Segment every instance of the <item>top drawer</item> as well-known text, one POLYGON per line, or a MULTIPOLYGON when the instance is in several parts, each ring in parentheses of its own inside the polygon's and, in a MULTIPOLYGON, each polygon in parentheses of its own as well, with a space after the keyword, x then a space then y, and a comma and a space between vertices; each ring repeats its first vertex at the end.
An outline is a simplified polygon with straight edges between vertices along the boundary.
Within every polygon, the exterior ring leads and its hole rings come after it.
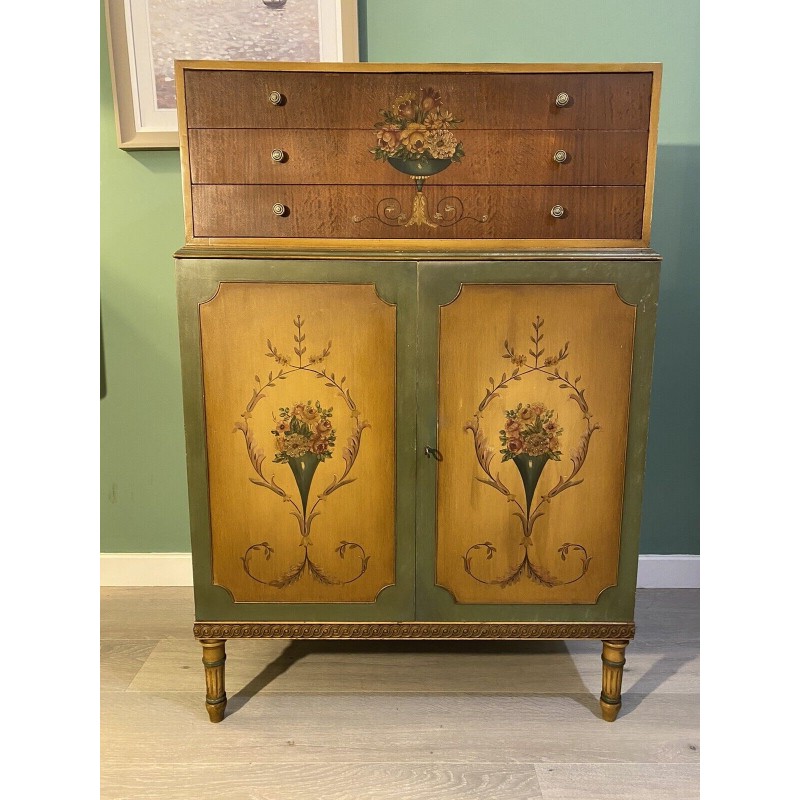
POLYGON ((447 99, 447 108, 460 122, 460 130, 485 129, 648 130, 653 72, 555 72, 538 74, 421 72, 364 73, 340 72, 213 70, 194 69, 185 73, 186 124, 188 128, 252 128, 335 129, 372 128, 380 109, 388 109, 402 94, 429 88, 447 99))

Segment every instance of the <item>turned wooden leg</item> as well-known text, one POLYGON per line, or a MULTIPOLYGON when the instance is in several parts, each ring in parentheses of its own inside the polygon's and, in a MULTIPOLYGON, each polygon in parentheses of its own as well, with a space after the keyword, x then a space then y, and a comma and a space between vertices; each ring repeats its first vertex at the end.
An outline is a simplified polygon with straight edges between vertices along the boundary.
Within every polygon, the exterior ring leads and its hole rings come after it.
POLYGON ((621 692, 623 672, 625 661, 625 650, 629 642, 628 640, 603 640, 602 663, 602 688, 600 698, 601 713, 605 721, 612 722, 616 719, 621 706, 621 692))
POLYGON ((203 664, 205 669, 206 691, 206 708, 211 722, 219 722, 223 719, 227 701, 225 690, 225 639, 201 639, 200 642, 203 648, 203 664))

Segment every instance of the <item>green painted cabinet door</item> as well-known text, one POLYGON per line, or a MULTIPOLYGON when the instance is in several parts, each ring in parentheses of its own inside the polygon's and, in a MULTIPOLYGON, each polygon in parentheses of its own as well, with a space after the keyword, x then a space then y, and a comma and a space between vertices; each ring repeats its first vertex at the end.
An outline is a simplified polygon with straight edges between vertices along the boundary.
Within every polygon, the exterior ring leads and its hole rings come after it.
POLYGON ((638 541, 659 266, 657 257, 624 261, 536 260, 474 263, 424 262, 419 267, 416 617, 421 620, 598 622, 633 620, 638 541))
POLYGON ((394 621, 414 618, 414 503, 416 264, 408 263, 178 258, 177 265, 196 612, 198 621, 394 621))

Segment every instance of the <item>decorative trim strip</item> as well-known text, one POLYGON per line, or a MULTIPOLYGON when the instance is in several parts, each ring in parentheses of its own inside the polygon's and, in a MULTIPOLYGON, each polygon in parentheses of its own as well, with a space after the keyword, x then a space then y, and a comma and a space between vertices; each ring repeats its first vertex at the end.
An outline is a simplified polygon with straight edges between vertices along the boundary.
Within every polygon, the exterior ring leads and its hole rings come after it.
POLYGON ((194 626, 194 637, 205 639, 268 638, 291 639, 611 639, 632 640, 635 633, 635 623, 461 623, 457 622, 435 623, 255 623, 225 622, 215 623, 198 622, 194 626))
MULTIPOLYGON (((191 553, 100 553, 100 586, 192 586, 191 553)), ((640 555, 637 588, 700 588, 700 555, 640 555)))

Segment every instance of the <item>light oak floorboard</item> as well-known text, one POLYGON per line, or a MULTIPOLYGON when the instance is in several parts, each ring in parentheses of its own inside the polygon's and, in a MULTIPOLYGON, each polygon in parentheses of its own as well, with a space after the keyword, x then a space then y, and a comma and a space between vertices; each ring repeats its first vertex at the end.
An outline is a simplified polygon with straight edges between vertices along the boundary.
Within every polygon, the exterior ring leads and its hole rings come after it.
POLYGON ((534 766, 508 766, 493 764, 378 764, 374 765, 342 764, 321 765, 286 764, 270 769, 244 762, 223 764, 211 763, 198 769, 196 765, 177 764, 157 767, 143 772, 140 768, 121 767, 110 770, 102 783, 105 800, 125 800, 136 797, 168 798, 175 800, 210 798, 217 800, 385 800, 418 800, 425 797, 434 800, 485 800, 490 797, 511 800, 535 800, 542 797, 534 766))
POLYGON ((614 725, 601 720, 597 711, 597 698, 591 695, 337 694, 277 694, 230 698, 225 721, 214 726, 209 722, 199 693, 123 693, 107 693, 101 707, 102 759, 107 766, 180 762, 201 765, 211 759, 222 762, 248 760, 266 765, 281 763, 437 763, 448 761, 512 764, 542 762, 571 762, 696 763, 698 756, 698 716, 695 697, 687 695, 653 695, 634 703, 635 695, 614 725))
POLYGON ((132 639, 193 638, 194 611, 193 606, 193 589, 189 587, 103 587, 101 591, 101 616, 100 625, 101 639, 132 639))
POLYGON ((535 765, 542 796, 546 800, 620 800, 670 800, 675 797, 684 800, 693 800, 699 797, 699 766, 687 764, 578 764, 535 765))
POLYGON ((101 691, 123 691, 127 689, 153 651, 160 643, 155 640, 101 640, 100 647, 100 685, 101 691))

